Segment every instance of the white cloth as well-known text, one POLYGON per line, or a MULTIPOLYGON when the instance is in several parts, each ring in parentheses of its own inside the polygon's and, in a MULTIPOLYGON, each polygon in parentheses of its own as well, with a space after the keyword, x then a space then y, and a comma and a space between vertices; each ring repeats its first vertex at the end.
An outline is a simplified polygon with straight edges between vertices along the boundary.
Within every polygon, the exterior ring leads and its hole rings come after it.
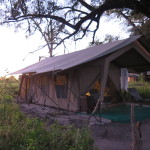
POLYGON ((120 80, 121 86, 121 90, 123 90, 127 91, 128 87, 128 72, 127 68, 121 68, 121 75, 120 80))

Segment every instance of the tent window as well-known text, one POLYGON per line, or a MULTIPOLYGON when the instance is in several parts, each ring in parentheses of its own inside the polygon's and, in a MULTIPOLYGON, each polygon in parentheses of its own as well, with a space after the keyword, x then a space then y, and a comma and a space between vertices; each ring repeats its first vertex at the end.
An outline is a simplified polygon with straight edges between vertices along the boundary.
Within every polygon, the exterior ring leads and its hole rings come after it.
POLYGON ((62 76, 57 76, 55 82, 55 86, 57 98, 67 98, 67 77, 64 75, 60 75, 62 76))

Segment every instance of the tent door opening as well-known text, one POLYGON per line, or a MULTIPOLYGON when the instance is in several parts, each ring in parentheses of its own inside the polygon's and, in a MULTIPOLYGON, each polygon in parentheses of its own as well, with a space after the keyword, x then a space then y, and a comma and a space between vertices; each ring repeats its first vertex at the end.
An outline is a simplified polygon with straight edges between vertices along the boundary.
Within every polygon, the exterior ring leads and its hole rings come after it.
POLYGON ((86 92, 86 96, 87 106, 87 112, 90 113, 93 111, 100 96, 100 92, 99 94, 100 90, 100 82, 98 79, 89 90, 90 91, 86 92))
MULTIPOLYGON (((81 104, 85 106, 84 107, 82 106, 83 109, 80 110, 88 113, 92 113, 95 107, 100 96, 100 92, 101 86, 100 80, 97 80, 90 89, 86 92, 85 97, 82 101, 85 101, 81 104)), ((104 99, 102 104, 105 105, 116 103, 120 102, 120 100, 121 100, 118 92, 114 85, 109 76, 108 76, 105 90, 104 95, 104 99)))

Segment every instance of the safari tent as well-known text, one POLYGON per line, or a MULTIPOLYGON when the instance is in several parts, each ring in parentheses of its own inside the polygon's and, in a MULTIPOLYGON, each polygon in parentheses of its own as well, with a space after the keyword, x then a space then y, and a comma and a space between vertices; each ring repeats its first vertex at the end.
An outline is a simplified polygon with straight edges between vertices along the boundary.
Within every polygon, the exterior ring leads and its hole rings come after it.
POLYGON ((106 100, 110 100, 114 102, 120 101, 119 94, 120 90, 125 86, 122 78, 127 79, 126 75, 123 76, 122 68, 126 68, 133 72, 140 72, 150 70, 150 55, 143 44, 142 36, 134 36, 129 38, 105 44, 103 44, 67 54, 62 55, 45 59, 41 61, 13 73, 14 74, 21 74, 21 80, 18 101, 21 102, 34 103, 42 105, 55 107, 71 111, 93 111, 97 103, 97 107, 100 101, 100 103, 106 100))

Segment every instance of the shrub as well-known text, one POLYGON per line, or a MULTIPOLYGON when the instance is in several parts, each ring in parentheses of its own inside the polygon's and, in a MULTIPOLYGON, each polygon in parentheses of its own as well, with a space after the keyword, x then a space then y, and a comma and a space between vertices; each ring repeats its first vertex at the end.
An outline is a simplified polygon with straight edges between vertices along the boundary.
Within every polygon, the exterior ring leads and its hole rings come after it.
POLYGON ((139 80, 141 81, 135 81, 129 82, 129 87, 136 88, 140 94, 143 98, 150 98, 150 83, 143 80, 139 80))
POLYGON ((20 112, 18 106, 15 104, 5 104, 5 108, 1 103, 0 108, 0 112, 1 116, 0 123, 0 149, 7 150, 50 150, 48 149, 55 150, 90 150, 94 149, 93 146, 93 141, 90 136, 88 129, 76 129, 75 127, 71 126, 63 126, 57 123, 54 124, 49 127, 48 132, 47 130, 46 123, 45 123, 40 120, 36 118, 29 118, 20 112))

